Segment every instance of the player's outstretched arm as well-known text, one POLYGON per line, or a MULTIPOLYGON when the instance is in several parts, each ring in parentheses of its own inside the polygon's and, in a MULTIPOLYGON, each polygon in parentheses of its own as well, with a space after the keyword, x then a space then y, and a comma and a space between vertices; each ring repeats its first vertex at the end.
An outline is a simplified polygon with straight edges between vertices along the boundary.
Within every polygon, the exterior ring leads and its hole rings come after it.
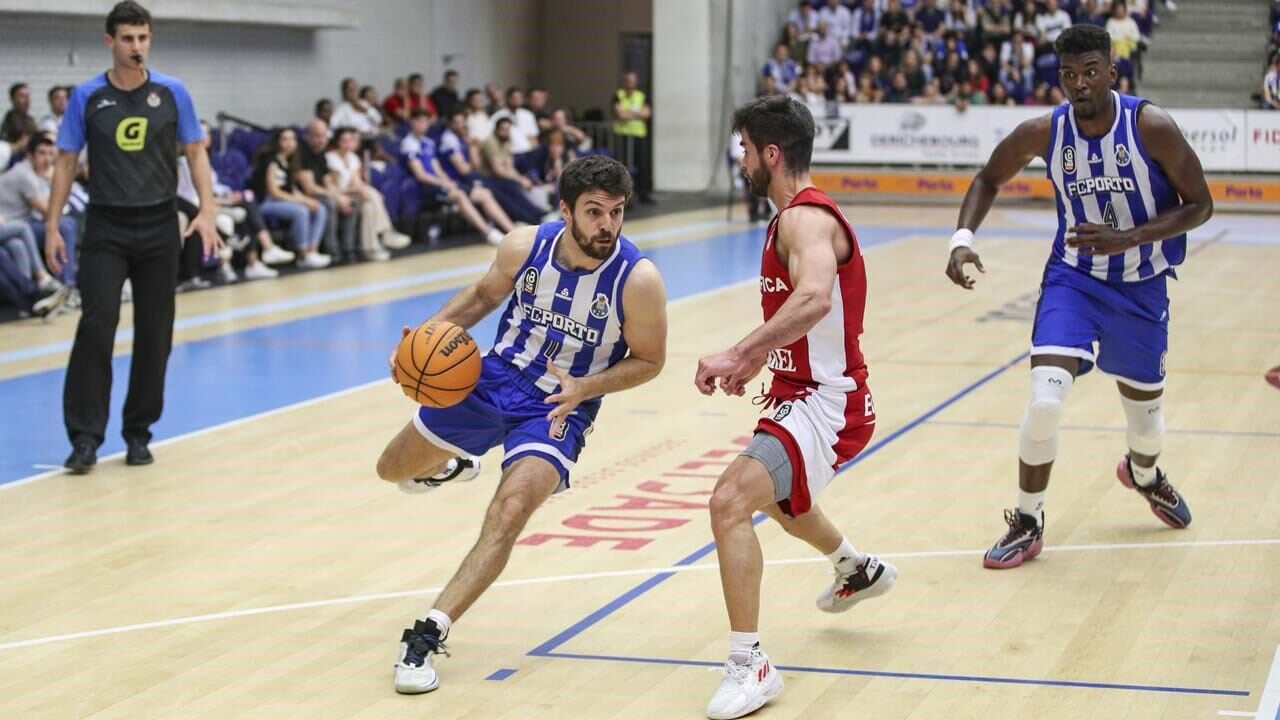
POLYGON ((465 328, 471 327, 486 317, 511 295, 515 286, 515 276, 528 258, 538 231, 537 225, 515 229, 506 236, 498 246, 495 260, 484 276, 476 283, 458 292, 430 321, 448 321, 465 328))
POLYGON ((810 206, 799 206, 785 211, 778 220, 777 243, 788 251, 788 272, 795 286, 790 296, 773 317, 728 350, 700 360, 694 383, 705 396, 714 393, 717 379, 725 394, 743 395, 746 385, 764 366, 771 350, 784 347, 806 335, 831 310, 833 289, 839 262, 834 249, 835 234, 844 232, 837 221, 827 210, 810 206))
POLYGON ((1048 148, 1052 126, 1052 115, 1046 115, 1023 122, 998 144, 985 166, 978 172, 964 198, 957 223, 957 230, 951 241, 946 274, 954 283, 966 289, 972 289, 975 280, 965 275, 963 265, 971 263, 984 272, 979 256, 972 248, 973 235, 987 215, 1001 186, 1011 180, 1037 156, 1042 156, 1048 148))
POLYGON ((1106 225, 1083 224, 1072 229, 1066 240, 1068 245, 1086 254, 1109 255, 1122 253, 1134 247, 1175 237, 1203 224, 1213 215, 1213 202, 1200 161, 1171 116, 1163 109, 1147 103, 1139 114, 1138 132, 1149 155, 1163 170, 1181 199, 1181 204, 1159 215, 1149 222, 1129 230, 1115 230, 1106 225))

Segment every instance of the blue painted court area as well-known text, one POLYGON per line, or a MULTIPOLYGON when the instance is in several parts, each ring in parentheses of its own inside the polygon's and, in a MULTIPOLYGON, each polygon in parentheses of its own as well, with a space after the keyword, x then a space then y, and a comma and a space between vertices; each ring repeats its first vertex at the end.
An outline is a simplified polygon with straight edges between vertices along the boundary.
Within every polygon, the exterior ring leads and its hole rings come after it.
MULTIPOLYGON (((156 442, 339 392, 387 377, 386 360, 405 325, 414 326, 438 310, 457 290, 453 288, 390 302, 364 306, 176 345, 168 366, 165 415, 153 428, 156 442)), ((61 395, 65 372, 61 368, 0 381, 4 410, 0 418, 0 486, 40 473, 35 465, 60 465, 70 450, 62 422, 61 395)), ((672 301, 757 277, 764 230, 753 229, 659 247, 645 251, 662 271, 672 301)), ((111 417, 99 457, 124 450, 119 434, 120 415, 127 386, 130 356, 114 358, 111 417)), ((860 242, 865 249, 917 234, 937 234, 937 228, 858 228, 860 242)), ((472 330, 487 347, 496 329, 497 312, 472 330)))

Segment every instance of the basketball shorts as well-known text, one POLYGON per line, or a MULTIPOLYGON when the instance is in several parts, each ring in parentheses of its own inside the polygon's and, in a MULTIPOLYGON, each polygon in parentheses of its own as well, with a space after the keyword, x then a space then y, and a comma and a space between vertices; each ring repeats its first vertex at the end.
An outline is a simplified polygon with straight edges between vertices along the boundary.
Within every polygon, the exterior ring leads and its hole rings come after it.
POLYGON ((481 378, 475 390, 460 404, 444 409, 420 407, 412 422, 427 441, 460 456, 481 455, 501 444, 505 451, 502 466, 504 470, 521 458, 533 456, 547 461, 556 469, 562 479, 558 492, 569 488, 569 475, 583 448, 601 403, 600 398, 582 403, 569 416, 557 436, 551 436, 551 423, 545 418, 554 406, 545 402, 548 393, 542 391, 517 368, 498 356, 490 354, 483 359, 481 378))
MULTIPOLYGON (((855 392, 844 393, 820 389, 808 391, 801 397, 784 400, 772 410, 773 414, 758 421, 756 432, 769 434, 781 442, 788 455, 793 474, 790 480, 788 496, 775 498, 781 510, 790 517, 797 517, 809 511, 818 495, 830 484, 839 468, 852 460, 868 445, 874 431, 875 413, 869 389, 864 386, 855 392)), ((778 483, 775 478, 775 486, 785 488, 787 483, 778 483)))
POLYGON ((1144 281, 1129 283, 1106 283, 1057 261, 1050 261, 1045 271, 1032 334, 1032 355, 1061 355, 1081 359, 1079 376, 1088 372, 1095 366, 1127 385, 1142 390, 1162 389, 1165 377, 1165 360, 1168 344, 1169 301, 1167 293, 1167 273, 1144 281))

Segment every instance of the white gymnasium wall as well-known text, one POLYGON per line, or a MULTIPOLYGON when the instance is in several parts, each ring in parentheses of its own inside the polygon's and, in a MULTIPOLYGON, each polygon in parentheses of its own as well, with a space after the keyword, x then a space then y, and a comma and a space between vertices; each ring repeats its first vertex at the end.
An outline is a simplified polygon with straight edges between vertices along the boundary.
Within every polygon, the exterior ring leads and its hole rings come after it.
MULTIPOLYGON (((367 0, 345 6, 357 10, 361 26, 350 29, 305 29, 156 19, 152 64, 156 69, 182 78, 189 85, 201 115, 210 119, 219 109, 267 124, 299 122, 309 117, 316 98, 336 98, 339 79, 348 75, 388 93, 393 78, 418 70, 426 76, 429 89, 440 82, 444 53, 460 54, 453 66, 462 72, 464 87, 492 79, 503 84, 526 81, 535 57, 540 0, 367 0)), ((110 67, 110 57, 103 45, 102 18, 0 13, 0 87, 21 79, 33 87, 33 113, 37 118, 46 112, 45 92, 51 84, 76 84, 110 67)))

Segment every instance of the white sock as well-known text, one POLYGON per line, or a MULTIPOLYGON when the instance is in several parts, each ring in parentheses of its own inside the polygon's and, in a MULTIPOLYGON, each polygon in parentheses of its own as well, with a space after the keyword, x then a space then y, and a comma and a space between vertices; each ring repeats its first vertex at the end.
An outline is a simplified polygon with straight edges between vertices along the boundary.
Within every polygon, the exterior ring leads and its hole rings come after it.
POLYGON ((759 646, 759 632, 738 632, 730 631, 730 660, 738 664, 746 664, 750 659, 751 651, 759 646))
POLYGON ((1018 510, 1023 513, 1031 516, 1036 519, 1038 524, 1043 524, 1043 512, 1045 495, 1047 491, 1043 491, 1036 493, 1032 493, 1019 489, 1018 510))
POLYGON ((1157 466, 1153 464, 1151 467, 1142 467, 1130 458, 1129 464, 1132 478, 1137 485, 1144 487, 1148 487, 1157 480, 1158 475, 1157 466))
POLYGON ((451 618, 445 612, 432 608, 427 615, 425 619, 433 622, 440 630, 440 639, 444 640, 447 636, 452 624, 451 618))
POLYGON ((845 574, 853 573, 858 565, 866 561, 867 555, 856 550, 847 538, 842 538, 841 545, 834 551, 826 556, 833 564, 838 572, 845 574))

